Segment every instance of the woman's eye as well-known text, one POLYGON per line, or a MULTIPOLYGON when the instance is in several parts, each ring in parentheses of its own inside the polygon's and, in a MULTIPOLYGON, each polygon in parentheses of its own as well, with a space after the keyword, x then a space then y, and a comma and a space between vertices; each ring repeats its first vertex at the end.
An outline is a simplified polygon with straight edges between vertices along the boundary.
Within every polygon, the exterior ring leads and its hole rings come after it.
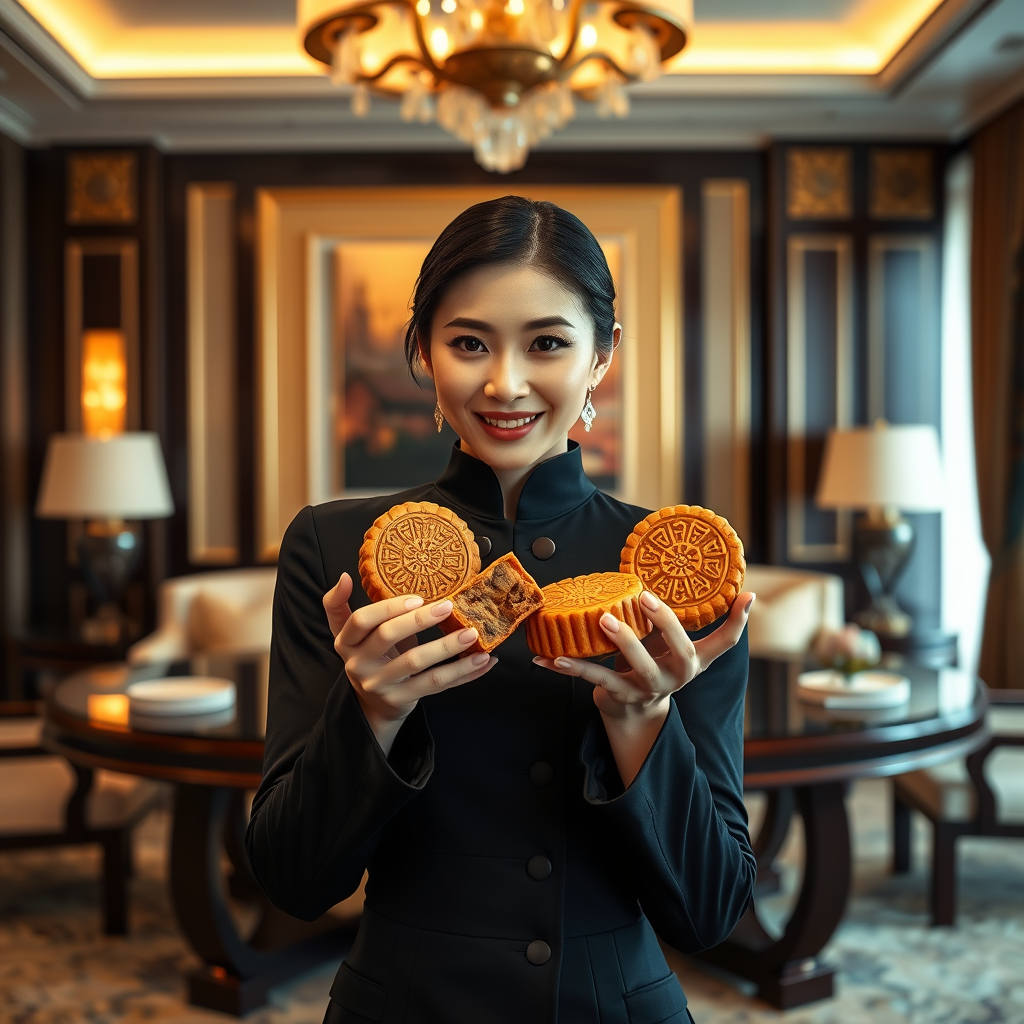
POLYGON ((535 339, 531 347, 532 350, 544 352, 548 352, 563 348, 569 348, 572 343, 562 338, 555 336, 542 336, 535 339))
POLYGON ((448 343, 450 347, 473 353, 487 351, 481 339, 471 336, 460 336, 450 340, 448 343))

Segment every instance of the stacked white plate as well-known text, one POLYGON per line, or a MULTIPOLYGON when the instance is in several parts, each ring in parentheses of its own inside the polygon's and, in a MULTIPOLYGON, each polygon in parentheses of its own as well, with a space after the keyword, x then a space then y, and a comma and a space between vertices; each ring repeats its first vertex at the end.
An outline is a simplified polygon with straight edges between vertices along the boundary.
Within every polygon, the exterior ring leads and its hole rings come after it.
POLYGON ((910 683, 907 677, 891 672, 868 670, 847 676, 831 669, 800 673, 798 677, 798 694, 801 700, 830 709, 872 709, 897 707, 908 702, 910 695, 910 683))
POLYGON ((213 677, 183 676, 140 681, 129 685, 126 690, 131 713, 146 716, 186 716, 210 714, 231 709, 236 702, 236 691, 234 681, 213 677))

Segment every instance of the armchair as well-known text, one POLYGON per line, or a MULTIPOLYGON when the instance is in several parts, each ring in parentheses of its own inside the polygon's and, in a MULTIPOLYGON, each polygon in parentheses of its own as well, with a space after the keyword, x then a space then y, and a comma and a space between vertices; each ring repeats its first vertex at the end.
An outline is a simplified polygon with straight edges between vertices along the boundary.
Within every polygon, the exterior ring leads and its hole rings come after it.
POLYGON ((990 690, 987 722, 991 736, 986 744, 965 759, 899 776, 894 781, 893 824, 894 845, 893 869, 897 874, 911 870, 911 810, 917 810, 928 818, 934 826, 930 889, 930 906, 933 925, 953 925, 956 918, 956 841, 963 836, 1024 837, 1024 690, 990 690))
POLYGON ((820 628, 841 629, 844 624, 844 582, 838 575, 771 565, 747 565, 744 589, 758 594, 748 621, 748 639, 751 656, 770 655, 798 655, 807 652, 820 628))
POLYGON ((18 849, 62 845, 101 845, 103 852, 102 898, 105 934, 122 935, 127 933, 127 882, 131 872, 131 833, 137 823, 155 806, 164 788, 160 784, 120 773, 78 767, 48 752, 41 747, 42 722, 32 702, 8 702, 0 704, 0 850, 18 849))
POLYGON ((237 652, 269 653, 272 627, 272 607, 277 568, 268 567, 206 572, 164 580, 158 591, 158 629, 130 647, 127 656, 130 664, 169 663, 187 658, 196 653, 237 652))

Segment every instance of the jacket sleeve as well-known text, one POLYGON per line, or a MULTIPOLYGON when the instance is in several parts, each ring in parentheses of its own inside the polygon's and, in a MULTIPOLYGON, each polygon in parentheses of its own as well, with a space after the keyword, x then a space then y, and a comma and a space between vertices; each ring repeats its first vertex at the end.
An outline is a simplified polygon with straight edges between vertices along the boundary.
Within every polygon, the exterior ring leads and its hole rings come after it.
POLYGON ((417 708, 402 728, 387 759, 366 722, 336 651, 321 600, 328 587, 311 507, 304 509, 289 527, 282 544, 274 603, 264 772, 246 833, 246 846, 253 873, 271 902, 293 916, 311 921, 356 890, 386 823, 408 803, 425 784, 433 768, 433 744, 421 708, 417 708))
POLYGON ((634 783, 624 791, 600 716, 589 725, 580 754, 585 768, 585 800, 605 819, 604 826, 616 835, 624 853, 641 907, 658 934, 681 952, 693 952, 716 945, 728 937, 749 905, 757 867, 748 837, 746 812, 742 800, 743 722, 748 659, 745 631, 740 642, 674 696, 674 706, 634 783))

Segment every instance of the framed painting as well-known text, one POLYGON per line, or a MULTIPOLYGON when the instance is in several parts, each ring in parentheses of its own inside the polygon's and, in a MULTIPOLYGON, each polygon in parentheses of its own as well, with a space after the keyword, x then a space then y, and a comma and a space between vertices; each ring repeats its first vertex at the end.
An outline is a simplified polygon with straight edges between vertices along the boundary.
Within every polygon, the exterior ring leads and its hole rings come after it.
MULTIPOLYGON (((432 417, 435 399, 429 380, 414 381, 404 359, 404 332, 418 269, 437 234, 462 208, 502 194, 501 190, 457 188, 266 190, 259 193, 260 433, 258 533, 262 558, 273 559, 288 521, 303 505, 336 498, 395 492, 436 477, 446 465, 455 436, 447 426, 438 434, 432 417)), ((549 199, 577 214, 594 231, 607 256, 617 290, 617 312, 625 341, 594 398, 599 416, 590 434, 579 423, 569 435, 582 444, 585 470, 598 486, 626 500, 649 505, 677 501, 682 471, 682 373, 678 189, 645 187, 529 189, 530 198, 549 199)))

